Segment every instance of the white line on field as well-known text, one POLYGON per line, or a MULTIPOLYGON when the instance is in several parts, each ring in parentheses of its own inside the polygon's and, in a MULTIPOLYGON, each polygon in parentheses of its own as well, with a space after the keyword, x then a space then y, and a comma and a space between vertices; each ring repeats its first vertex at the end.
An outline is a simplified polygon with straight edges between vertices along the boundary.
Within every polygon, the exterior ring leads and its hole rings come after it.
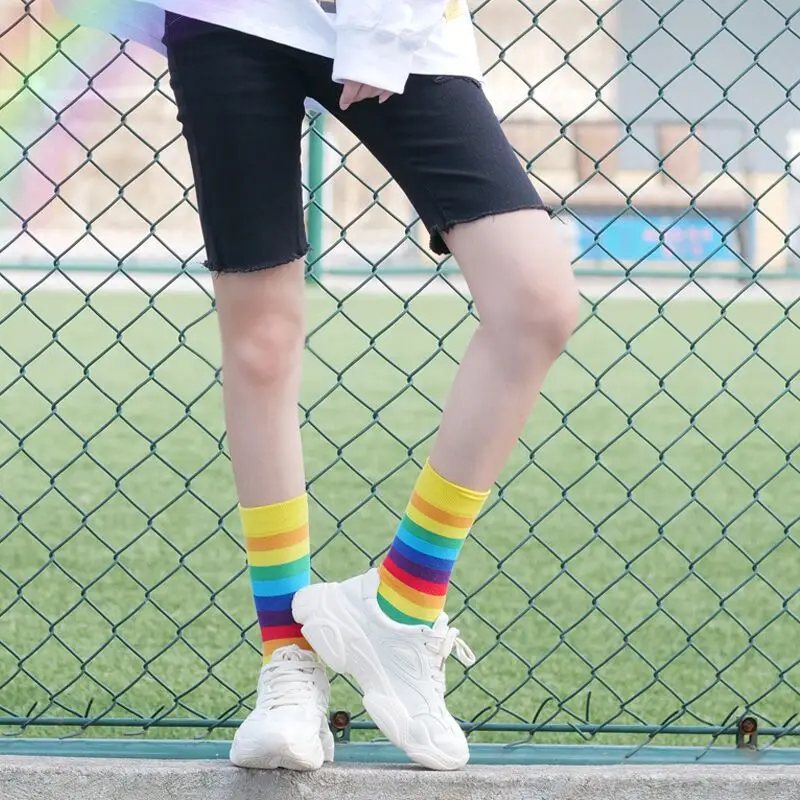
MULTIPOLYGON (((680 280, 659 278, 645 278, 622 282, 615 278, 579 277, 580 290, 586 299, 647 299, 704 300, 760 302, 770 301, 774 298, 783 303, 790 303, 800 297, 800 281, 768 278, 745 289, 740 281, 725 279, 710 279, 689 283, 680 280)), ((201 291, 212 292, 211 276, 206 273, 192 274, 146 273, 142 272, 114 273, 70 271, 66 272, 22 270, 9 270, 0 275, 0 292, 5 294, 27 292, 34 288, 49 291, 103 291, 153 294, 159 292, 195 293, 201 291)), ((460 276, 436 277, 424 275, 366 278, 326 275, 322 280, 325 288, 335 293, 395 294, 405 297, 423 290, 425 294, 451 295, 454 289, 464 295, 468 295, 466 284, 460 276)))

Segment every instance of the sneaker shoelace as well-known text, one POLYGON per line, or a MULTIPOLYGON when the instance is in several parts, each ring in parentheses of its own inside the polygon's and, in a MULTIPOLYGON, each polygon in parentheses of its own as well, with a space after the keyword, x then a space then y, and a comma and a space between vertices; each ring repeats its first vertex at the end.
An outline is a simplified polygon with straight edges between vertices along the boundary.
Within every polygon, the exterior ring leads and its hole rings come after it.
POLYGON ((318 667, 306 659, 298 660, 278 661, 267 665, 263 668, 259 682, 257 707, 264 710, 268 710, 281 707, 307 704, 313 694, 315 687, 314 675, 318 667))
POLYGON ((446 687, 445 668, 447 658, 453 653, 457 660, 466 667, 473 666, 476 662, 475 655, 460 636, 460 631, 456 628, 449 628, 443 635, 433 631, 429 635, 426 645, 431 654, 431 676, 443 696, 446 687))

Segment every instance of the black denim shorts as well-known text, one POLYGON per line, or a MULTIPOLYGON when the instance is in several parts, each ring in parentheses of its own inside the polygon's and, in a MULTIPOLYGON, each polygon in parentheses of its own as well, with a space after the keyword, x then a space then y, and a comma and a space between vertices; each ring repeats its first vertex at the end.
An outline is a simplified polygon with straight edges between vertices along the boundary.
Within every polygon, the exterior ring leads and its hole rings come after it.
POLYGON ((168 25, 165 36, 171 81, 191 159, 209 267, 216 271, 248 271, 281 265, 304 256, 308 252, 301 191, 301 134, 306 96, 316 100, 355 134, 401 186, 430 233, 432 250, 440 255, 449 252, 441 234, 460 223, 515 210, 545 207, 512 149, 480 85, 469 78, 411 75, 404 93, 380 105, 377 100, 361 101, 342 113, 337 106, 342 86, 331 81, 332 60, 249 35, 200 22, 185 26, 168 25))

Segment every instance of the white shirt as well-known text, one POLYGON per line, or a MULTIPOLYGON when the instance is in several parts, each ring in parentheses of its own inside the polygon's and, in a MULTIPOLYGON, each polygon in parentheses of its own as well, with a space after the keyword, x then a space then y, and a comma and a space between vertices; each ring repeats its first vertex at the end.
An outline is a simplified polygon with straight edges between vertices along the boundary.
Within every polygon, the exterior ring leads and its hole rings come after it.
POLYGON ((129 0, 54 0, 54 4, 69 19, 143 44, 163 54, 164 10, 213 23, 333 59, 332 79, 338 83, 348 79, 400 94, 410 74, 459 75, 482 80, 474 34, 466 0, 337 0, 335 13, 326 12, 315 0, 129 0))

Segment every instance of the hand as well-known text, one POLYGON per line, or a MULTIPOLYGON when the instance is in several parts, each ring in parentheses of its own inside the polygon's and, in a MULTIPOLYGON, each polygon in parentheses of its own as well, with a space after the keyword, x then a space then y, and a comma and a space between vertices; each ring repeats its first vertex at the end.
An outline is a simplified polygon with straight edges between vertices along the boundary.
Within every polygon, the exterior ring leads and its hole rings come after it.
POLYGON ((367 99, 374 98, 378 98, 379 103, 383 103, 391 97, 394 93, 365 84, 359 83, 354 81, 346 80, 341 94, 339 103, 341 111, 345 111, 354 103, 367 99))

